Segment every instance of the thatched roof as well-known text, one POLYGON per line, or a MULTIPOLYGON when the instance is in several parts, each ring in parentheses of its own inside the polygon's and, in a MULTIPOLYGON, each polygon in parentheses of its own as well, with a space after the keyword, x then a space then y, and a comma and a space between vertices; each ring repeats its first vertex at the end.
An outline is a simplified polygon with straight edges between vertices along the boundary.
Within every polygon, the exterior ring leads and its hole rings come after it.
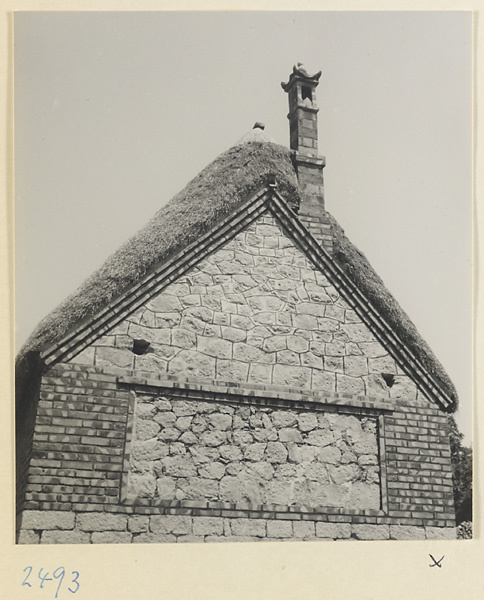
POLYGON ((343 229, 330 213, 326 215, 331 224, 333 243, 333 258, 378 312, 387 322, 407 347, 437 381, 451 398, 455 404, 455 409, 457 404, 457 392, 453 383, 427 343, 419 334, 414 324, 389 291, 382 280, 376 273, 364 254, 353 245, 346 236, 343 229))
MULTIPOLYGON (((291 150, 267 141, 261 131, 256 131, 217 158, 168 203, 158 211, 149 223, 115 253, 73 294, 42 321, 27 341, 18 356, 18 361, 28 352, 61 340, 66 333, 81 322, 93 316, 112 300, 136 283, 153 268, 179 251, 208 231, 218 222, 231 213, 249 197, 275 178, 280 195, 289 201, 298 201, 299 194, 291 150)), ((443 368, 406 314, 386 288, 365 257, 346 237, 342 229, 332 216, 328 214, 333 236, 333 258, 387 322, 407 347, 457 404, 456 390, 443 368)))
POLYGON ((297 180, 292 162, 291 151, 285 147, 264 141, 264 136, 257 132, 259 141, 245 141, 245 137, 240 142, 217 158, 194 178, 189 184, 156 213, 147 225, 143 228, 108 259, 103 266, 82 284, 76 291, 40 322, 19 353, 19 358, 28 351, 41 349, 45 345, 58 341, 74 326, 95 314, 113 299, 139 280, 153 267, 182 249, 208 231, 219 221, 230 214, 251 195, 266 185, 270 177, 274 177, 281 194, 286 197, 298 196, 297 180))

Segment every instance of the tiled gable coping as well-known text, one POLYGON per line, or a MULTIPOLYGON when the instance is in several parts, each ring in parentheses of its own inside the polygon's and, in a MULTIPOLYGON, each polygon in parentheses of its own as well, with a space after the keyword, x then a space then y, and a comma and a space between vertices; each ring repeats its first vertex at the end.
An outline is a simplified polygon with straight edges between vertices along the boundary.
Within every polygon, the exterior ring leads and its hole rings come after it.
POLYGON ((132 375, 123 375, 116 378, 117 383, 137 387, 147 387, 159 390, 167 390, 172 394, 188 399, 223 402, 236 402, 246 404, 268 405, 276 407, 291 406, 297 404, 297 408, 307 408, 313 410, 319 406, 324 406, 324 410, 336 410, 340 412, 357 412, 361 414, 378 415, 384 413, 392 413, 394 409, 389 403, 376 400, 368 396, 356 396, 349 394, 326 393, 322 394, 314 391, 270 385, 224 382, 202 379, 193 379, 169 377, 151 377, 137 376, 134 371, 132 375), (222 396, 228 396, 227 400, 222 396))

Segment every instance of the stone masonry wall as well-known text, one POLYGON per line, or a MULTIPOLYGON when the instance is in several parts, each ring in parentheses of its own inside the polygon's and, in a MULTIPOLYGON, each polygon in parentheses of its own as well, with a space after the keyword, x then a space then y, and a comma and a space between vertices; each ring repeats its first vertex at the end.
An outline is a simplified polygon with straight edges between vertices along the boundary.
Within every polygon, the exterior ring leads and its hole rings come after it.
POLYGON ((135 413, 134 438, 132 445, 128 497, 174 500, 201 500, 231 502, 248 502, 254 505, 269 504, 284 506, 367 508, 380 509, 379 456, 376 419, 345 414, 275 409, 267 407, 229 405, 212 402, 184 401, 171 396, 155 396, 143 394, 137 398, 135 413))
POLYGON ((397 540, 454 539, 455 533, 451 528, 412 526, 387 523, 381 524, 367 524, 348 521, 330 522, 311 520, 295 520, 291 518, 276 519, 210 516, 135 514, 99 512, 26 511, 23 522, 24 528, 21 533, 18 543, 35 544, 145 543, 188 543, 282 541, 379 540, 397 540))
MULTIPOLYGON (((155 395, 161 399, 160 387, 172 386, 172 394, 184 395, 187 385, 160 379, 143 372, 60 363, 43 375, 36 418, 23 512, 17 523, 18 543, 99 543, 221 541, 307 539, 430 539, 455 537, 451 463, 445 416, 438 408, 420 403, 403 401, 382 413, 379 435, 387 477, 381 479, 384 502, 380 510, 331 507, 283 510, 268 504, 255 508, 250 503, 190 500, 166 501, 141 498, 129 505, 123 497, 123 483, 129 466, 130 416, 130 388, 138 393, 155 395), (127 376, 137 384, 123 383, 127 376)), ((307 401, 303 393, 298 400, 292 391, 286 400, 271 386, 260 385, 237 398, 239 404, 253 405, 255 395, 277 398, 290 411, 307 401)), ((323 413, 332 409, 334 414, 349 411, 348 404, 366 406, 360 398, 349 395, 342 397, 329 394, 323 413)), ((197 387, 198 394, 213 402, 213 393, 206 382, 197 387)), ((215 388, 219 382, 213 381, 209 384, 215 388)))
POLYGON ((42 376, 38 403, 32 402, 33 436, 25 435, 32 456, 23 463, 20 480, 26 480, 17 527, 19 543, 62 543, 224 541, 271 539, 427 539, 455 536, 451 465, 445 415, 426 399, 321 271, 314 267, 268 211, 263 216, 195 266, 70 361, 53 365, 42 376))
POLYGON ((316 269, 282 229, 269 211, 184 275, 73 359, 73 363, 136 369, 177 376, 199 377, 226 381, 278 385, 396 399, 416 400, 422 397, 415 384, 399 367, 325 276, 316 269), (150 344, 144 355, 133 352, 134 340, 144 340, 150 344))

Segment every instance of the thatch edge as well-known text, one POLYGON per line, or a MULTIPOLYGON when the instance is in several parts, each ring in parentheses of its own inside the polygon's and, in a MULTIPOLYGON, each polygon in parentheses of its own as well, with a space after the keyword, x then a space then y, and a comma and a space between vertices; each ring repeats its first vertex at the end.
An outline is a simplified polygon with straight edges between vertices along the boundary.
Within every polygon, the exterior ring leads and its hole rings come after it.
POLYGON ((17 364, 27 352, 42 349, 61 340, 68 332, 89 319, 110 302, 143 278, 161 262, 165 261, 212 228, 220 221, 234 211, 251 195, 274 179, 283 196, 299 199, 296 175, 292 161, 292 152, 285 147, 269 142, 249 141, 235 146, 223 153, 204 169, 165 205, 160 209, 148 223, 119 249, 73 293, 42 320, 24 344, 17 357, 17 364))
POLYGON ((426 341, 422 338, 413 322, 394 297, 377 274, 366 257, 347 237, 342 227, 331 214, 327 212, 328 220, 331 226, 333 242, 333 258, 349 278, 358 288, 378 312, 394 330, 400 339, 451 398, 453 402, 452 412, 458 409, 458 397, 456 388, 440 362, 426 341))

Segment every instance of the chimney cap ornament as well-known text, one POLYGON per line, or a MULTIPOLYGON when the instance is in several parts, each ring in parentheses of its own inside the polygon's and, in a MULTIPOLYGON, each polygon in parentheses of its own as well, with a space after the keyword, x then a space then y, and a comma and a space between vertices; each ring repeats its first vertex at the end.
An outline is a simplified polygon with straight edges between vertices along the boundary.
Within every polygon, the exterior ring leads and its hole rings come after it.
POLYGON ((293 70, 287 83, 281 82, 282 89, 287 92, 296 80, 297 80, 317 86, 322 73, 321 70, 313 75, 309 75, 306 68, 303 63, 299 62, 293 66, 293 70))

